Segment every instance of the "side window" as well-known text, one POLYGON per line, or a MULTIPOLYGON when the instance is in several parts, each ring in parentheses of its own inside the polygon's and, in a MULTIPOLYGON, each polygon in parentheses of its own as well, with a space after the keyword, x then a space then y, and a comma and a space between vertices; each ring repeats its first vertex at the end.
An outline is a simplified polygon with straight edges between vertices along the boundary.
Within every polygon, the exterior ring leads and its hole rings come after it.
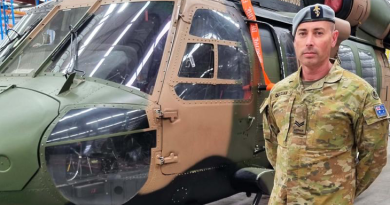
POLYGON ((213 10, 200 9, 195 12, 190 30, 190 34, 194 36, 200 37, 206 39, 224 40, 235 41, 239 41, 242 36, 239 23, 228 14, 220 12, 213 10))
POLYGON ((356 66, 352 50, 349 46, 344 45, 340 45, 339 48, 338 55, 341 62, 341 67, 344 68, 344 69, 356 74, 356 66))
POLYGON ((250 99, 251 95, 251 87, 250 89, 251 75, 250 71, 251 67, 249 59, 247 42, 245 40, 250 41, 250 36, 247 30, 247 26, 242 19, 237 19, 229 13, 224 13, 214 10, 198 9, 194 15, 191 27, 189 31, 190 35, 206 39, 213 40, 215 44, 207 44, 200 42, 194 42, 188 43, 181 65, 178 75, 180 78, 211 79, 218 81, 216 84, 194 83, 186 83, 184 80, 175 86, 176 93, 182 100, 215 100, 224 99, 229 100, 250 99), (218 55, 214 54, 218 51, 218 55))
POLYGON ((192 43, 187 44, 187 48, 184 56, 182 62, 179 72, 179 77, 194 78, 214 78, 214 49, 212 44, 192 43))
POLYGON ((283 32, 279 37, 280 39, 282 48, 285 54, 286 62, 287 64, 285 68, 285 76, 283 77, 286 77, 297 71, 298 69, 297 61, 294 47, 293 42, 293 37, 287 32, 283 32))
POLYGON ((218 79, 228 79, 241 80, 248 85, 250 81, 250 67, 248 59, 248 54, 239 47, 219 45, 218 48, 218 79))
POLYGON ((275 38, 274 31, 276 30, 268 25, 264 24, 260 26, 260 31, 262 47, 264 61, 264 65, 266 73, 268 74, 271 80, 272 81, 276 82, 280 80, 281 72, 280 60, 281 60, 279 44, 277 41, 279 41, 275 38))
POLYGON ((175 92, 181 99, 186 100, 239 100, 244 98, 244 94, 245 88, 241 85, 230 85, 218 84, 216 85, 204 84, 182 83, 175 86, 175 92))
POLYGON ((298 70, 297 60, 293 43, 293 38, 289 30, 281 27, 273 26, 277 39, 273 36, 269 26, 263 26, 262 25, 263 29, 268 28, 267 30, 263 31, 262 36, 262 41, 269 41, 269 43, 265 42, 263 45, 263 50, 268 50, 267 45, 272 44, 270 48, 272 48, 267 57, 267 61, 271 62, 270 65, 266 65, 267 72, 275 77, 277 73, 281 77, 273 80, 278 81, 290 75, 298 70), (265 32, 270 34, 267 34, 268 38, 263 38, 265 32), (280 73, 276 72, 280 70, 280 73))
POLYGON ((374 87, 372 88, 376 88, 377 86, 376 72, 375 61, 371 53, 367 51, 358 49, 360 50, 357 52, 359 53, 359 57, 361 62, 362 70, 362 75, 363 79, 364 79, 374 87))

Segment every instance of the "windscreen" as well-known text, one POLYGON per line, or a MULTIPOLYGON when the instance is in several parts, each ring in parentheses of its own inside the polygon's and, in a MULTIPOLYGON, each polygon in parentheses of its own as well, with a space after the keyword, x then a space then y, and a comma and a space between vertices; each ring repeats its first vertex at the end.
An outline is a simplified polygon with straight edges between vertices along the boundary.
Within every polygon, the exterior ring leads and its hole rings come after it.
POLYGON ((16 40, 11 44, 7 44, 19 35, 21 36, 27 30, 31 24, 33 24, 43 18, 46 14, 47 13, 32 13, 34 14, 30 14, 23 17, 20 22, 16 25, 14 29, 8 31, 8 33, 7 38, 3 41, 1 43, 0 47, 2 50, 0 54, 0 60, 2 61, 7 54, 11 51, 13 46, 17 41, 16 40), (2 47, 5 46, 4 48, 2 47))
POLYGON ((34 70, 37 69, 52 52, 70 31, 69 26, 75 25, 82 17, 88 9, 87 7, 81 7, 72 9, 60 10, 28 44, 24 49, 15 56, 10 64, 0 72, 5 73, 29 73, 34 70))
POLYGON ((95 13, 93 18, 78 32, 77 43, 77 59, 75 55, 75 46, 71 44, 61 52, 55 60, 44 72, 62 73, 77 72, 87 77, 92 77, 106 80, 137 89, 148 94, 152 94, 162 57, 168 33, 170 27, 174 2, 148 2, 121 3, 101 6, 95 13))
POLYGON ((4 60, 15 48, 20 42, 18 41, 22 40, 22 36, 27 34, 27 32, 31 31, 33 28, 33 26, 40 22, 47 14, 58 2, 54 1, 50 2, 47 2, 43 7, 39 8, 34 8, 28 12, 28 14, 24 16, 23 17, 15 26, 14 28, 8 30, 8 32, 7 36, 4 40, 0 42, 0 65, 4 60))

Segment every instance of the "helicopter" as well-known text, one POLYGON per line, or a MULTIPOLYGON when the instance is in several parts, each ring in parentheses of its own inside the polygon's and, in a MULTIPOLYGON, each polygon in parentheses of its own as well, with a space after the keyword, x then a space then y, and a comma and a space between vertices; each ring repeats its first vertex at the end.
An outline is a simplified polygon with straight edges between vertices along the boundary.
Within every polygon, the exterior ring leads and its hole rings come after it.
POLYGON ((204 204, 242 192, 257 194, 252 204, 258 204, 262 194, 271 194, 274 172, 266 157, 259 106, 268 95, 266 78, 275 83, 296 71, 299 65, 296 59, 291 32, 292 18, 298 10, 313 3, 328 3, 337 13, 336 27, 340 32, 338 47, 331 52, 345 69, 355 72, 375 87, 389 110, 388 92, 390 72, 385 50, 390 48, 389 23, 390 1, 371 0, 340 1, 252 0, 256 20, 249 20, 243 11, 241 1, 229 0, 157 0, 153 1, 131 0, 64 0, 53 3, 42 18, 28 21, 21 31, 25 35, 5 47, 0 64, 0 105, 2 112, 0 121, 0 205, 74 205, 204 204), (261 40, 262 60, 257 57, 249 28, 250 24, 258 24, 261 40))

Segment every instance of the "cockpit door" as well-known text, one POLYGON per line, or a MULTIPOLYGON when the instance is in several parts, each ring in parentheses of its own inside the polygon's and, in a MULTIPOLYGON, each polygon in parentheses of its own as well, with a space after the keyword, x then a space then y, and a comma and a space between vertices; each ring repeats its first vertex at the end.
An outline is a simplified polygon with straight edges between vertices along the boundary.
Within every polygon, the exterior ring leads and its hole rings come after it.
POLYGON ((249 31, 239 12, 233 8, 217 2, 211 2, 206 6, 196 5, 199 1, 187 1, 183 11, 184 15, 178 25, 178 31, 172 52, 174 54, 171 59, 159 102, 163 119, 162 164, 161 169, 164 174, 181 174, 190 173, 202 170, 212 170, 225 167, 230 164, 241 162, 252 157, 256 145, 256 141, 260 141, 260 129, 257 114, 259 106, 257 88, 260 78, 259 64, 255 57, 254 49, 250 39, 249 31))

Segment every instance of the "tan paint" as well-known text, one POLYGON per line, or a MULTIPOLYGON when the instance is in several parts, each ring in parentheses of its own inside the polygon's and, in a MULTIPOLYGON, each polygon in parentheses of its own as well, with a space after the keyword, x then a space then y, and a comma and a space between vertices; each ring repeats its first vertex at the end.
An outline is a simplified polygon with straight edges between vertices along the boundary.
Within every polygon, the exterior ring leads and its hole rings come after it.
POLYGON ((28 37, 29 40, 31 41, 44 27, 54 16, 60 9, 61 7, 60 5, 56 5, 42 20, 39 25, 37 25, 35 29, 32 31, 28 37))
MULTIPOLYGON (((158 93, 160 97, 159 102, 161 106, 161 112, 172 111, 177 111, 179 117, 173 120, 167 119, 156 119, 156 125, 162 124, 162 127, 157 127, 157 133, 162 133, 162 138, 158 134, 158 144, 161 138, 161 150, 159 145, 153 151, 148 181, 142 189, 140 193, 144 194, 152 192, 162 188, 169 184, 176 176, 184 174, 192 166, 206 158, 214 156, 228 157, 228 152, 232 142, 232 135, 231 131, 233 123, 233 119, 248 119, 248 115, 245 111, 233 112, 233 106, 238 104, 244 107, 253 107, 253 100, 240 100, 186 101, 179 98, 174 91, 174 87, 179 83, 223 84, 236 84, 236 80, 227 80, 217 79, 217 75, 212 79, 199 79, 179 78, 178 74, 184 53, 188 43, 210 43, 215 45, 228 45, 237 46, 237 42, 214 40, 208 40, 189 35, 192 17, 197 9, 209 9, 216 10, 227 13, 226 7, 223 2, 216 1, 194 0, 186 0, 184 5, 180 7, 179 20, 174 26, 171 31, 168 37, 171 41, 176 40, 170 53, 164 54, 163 61, 168 67, 168 69, 160 69, 156 88, 152 96, 153 100, 158 93), (178 162, 168 164, 160 165, 156 164, 157 156, 169 157, 172 153, 178 157, 178 162), (155 92, 162 86, 161 93, 155 92), (169 54, 174 52, 174 56, 169 54)), ((215 61, 215 72, 218 73, 218 49, 214 49, 215 61)), ((252 88, 256 87, 261 78, 257 77, 252 82, 252 88)), ((236 159, 232 156, 231 160, 241 160, 240 154, 235 153, 236 159)), ((260 72, 256 70, 254 76, 260 76, 260 72)), ((249 126, 243 126, 243 131, 249 126)), ((252 98, 256 91, 253 89, 252 98)), ((168 39, 167 46, 171 46, 168 39)), ((256 123, 252 128, 256 128, 256 123)), ((256 112, 253 108, 251 111, 256 112)), ((163 64, 161 68, 165 68, 163 64)))
POLYGON ((95 1, 97 0, 78 0, 76 4, 75 3, 74 1, 70 0, 64 0, 61 4, 60 2, 60 6, 65 9, 66 8, 84 7, 91 6, 94 4, 99 3, 100 5, 101 1, 102 0, 95 1))
POLYGON ((339 47, 342 41, 343 41, 349 38, 351 30, 349 22, 338 18, 336 18, 335 27, 336 25, 336 30, 340 31, 339 32, 339 36, 337 40, 336 46, 335 47, 331 49, 331 57, 336 57, 339 47))
MULTIPOLYGON (((169 31, 170 32, 167 37, 167 41, 164 50, 164 54, 163 54, 161 63, 158 75, 157 74, 156 82, 154 90, 152 94, 149 98, 152 102, 157 103, 161 95, 161 90, 163 86, 164 79, 166 78, 166 73, 168 69, 169 65, 169 61, 172 56, 172 51, 173 43, 175 39, 177 28, 179 18, 179 14, 182 2, 182 0, 175 0, 173 1, 175 4, 174 9, 172 17, 172 22, 169 31)), ((160 1, 165 1, 163 0, 157 0, 160 1)))
MULTIPOLYGON (((189 35, 191 25, 186 22, 192 22, 192 17, 197 9, 214 9, 222 12, 226 12, 225 6, 217 2, 188 0, 184 6, 183 11, 183 21, 179 22, 176 42, 172 52, 176 54, 171 58, 171 64, 167 74, 166 83, 170 86, 164 86, 162 92, 162 96, 171 96, 161 98, 160 103, 162 107, 162 113, 166 110, 178 110, 178 119, 172 123, 168 120, 163 120, 163 145, 162 156, 166 157, 173 153, 178 155, 179 163, 163 165, 161 170, 165 174, 177 174, 182 173, 195 164, 205 158, 205 156, 226 156, 228 144, 228 139, 224 141, 221 136, 230 136, 230 129, 223 129, 222 127, 231 126, 232 112, 227 112, 227 107, 232 107, 232 104, 218 105, 207 105, 212 102, 198 101, 187 102, 180 99, 176 94, 173 87, 179 83, 198 83, 217 84, 223 81, 227 84, 235 84, 235 81, 230 80, 204 79, 179 78, 178 74, 182 59, 188 43, 212 43, 216 49, 216 43, 222 43, 226 45, 228 41, 208 40, 189 35), (222 116, 226 121, 218 120, 222 116), (214 127, 221 127, 218 131, 214 127), (212 116, 207 117, 211 112, 212 116)), ((218 57, 218 51, 214 48, 214 56, 218 57)), ((214 67, 216 71, 218 63, 216 58, 214 67)))
POLYGON ((384 48, 383 40, 379 39, 376 39, 375 42, 375 44, 377 47, 384 48))
POLYGON ((369 16, 371 9, 371 0, 354 0, 351 11, 349 15, 346 20, 349 22, 350 22, 351 26, 355 26, 363 24, 367 19, 369 16))
MULTIPOLYGON (((174 4, 174 8, 172 17, 172 21, 168 35, 167 40, 158 75, 156 79, 155 89, 149 99, 153 104, 149 105, 147 111, 150 127, 156 129, 156 148, 152 148, 150 168, 147 181, 140 191, 140 195, 151 193, 160 189, 168 185, 176 176, 174 175, 163 175, 161 170, 161 166, 155 163, 158 155, 162 157, 162 145, 163 141, 162 134, 162 124, 163 120, 157 118, 156 110, 160 110, 160 106, 156 104, 160 97, 163 86, 164 79, 165 79, 169 64, 169 61, 172 56, 172 48, 176 33, 179 17, 179 12, 181 7, 182 1, 180 0, 173 0, 174 4)), ((104 2, 110 3, 110 1, 106 1, 104 2)), ((165 1, 163 0, 156 0, 159 1, 165 1)))

